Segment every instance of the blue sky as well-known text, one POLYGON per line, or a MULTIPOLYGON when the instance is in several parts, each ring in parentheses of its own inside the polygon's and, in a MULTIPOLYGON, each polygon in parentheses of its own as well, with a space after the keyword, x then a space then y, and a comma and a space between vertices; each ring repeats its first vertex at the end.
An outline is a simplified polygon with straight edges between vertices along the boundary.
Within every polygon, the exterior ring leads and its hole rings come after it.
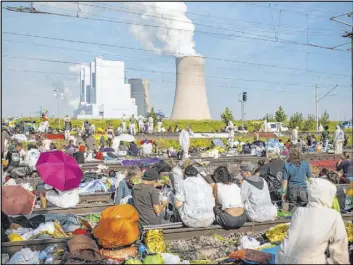
MULTIPOLYGON (((196 52, 206 57, 205 71, 208 100, 213 119, 219 119, 226 106, 230 108, 236 118, 240 120, 240 105, 237 95, 244 91, 249 94, 245 109, 247 119, 261 118, 267 113, 274 112, 281 104, 288 115, 298 112, 315 114, 315 84, 319 84, 319 98, 336 85, 339 85, 330 95, 319 102, 319 116, 326 108, 332 120, 352 118, 351 56, 349 51, 350 43, 339 47, 342 51, 336 51, 303 45, 307 43, 328 47, 340 45, 350 41, 340 36, 350 27, 329 20, 330 17, 353 11, 352 4, 347 2, 311 3, 239 3, 233 2, 213 3, 187 3, 187 16, 195 25, 194 39, 196 52), (199 32, 211 32, 216 34, 203 34, 199 32)), ((175 82, 175 60, 173 56, 140 50, 65 42, 14 35, 2 34, 3 56, 11 56, 37 58, 49 60, 87 63, 94 60, 95 56, 103 55, 106 60, 125 60, 125 67, 144 71, 126 70, 127 78, 146 78, 151 80, 151 104, 158 110, 170 115, 174 98, 175 82), (60 47, 62 49, 40 46, 35 44, 60 47)), ((60 115, 72 115, 73 105, 79 94, 79 82, 73 71, 76 67, 69 64, 25 60, 3 57, 2 83, 3 95, 3 116, 35 116, 41 107, 49 109, 50 114, 57 113, 57 103, 53 98, 53 88, 65 88, 65 101, 61 102, 60 115), (44 72, 40 73, 17 71, 4 69, 26 70, 44 72), (58 76, 51 73, 63 73, 58 76)), ((70 39, 144 49, 143 43, 134 37, 128 24, 97 21, 59 16, 18 13, 3 10, 3 31, 66 39, 70 39)), ((141 17, 130 12, 139 9, 136 4, 108 3, 112 7, 107 9, 80 5, 81 15, 90 18, 107 18, 142 23, 141 17), (117 12, 117 8, 121 8, 129 12, 117 12)), ((33 6, 39 10, 57 13, 76 15, 78 6, 73 3, 38 3, 33 6)), ((3 3, 3 6, 29 6, 29 3, 3 3)), ((346 16, 340 19, 353 23, 346 16)))

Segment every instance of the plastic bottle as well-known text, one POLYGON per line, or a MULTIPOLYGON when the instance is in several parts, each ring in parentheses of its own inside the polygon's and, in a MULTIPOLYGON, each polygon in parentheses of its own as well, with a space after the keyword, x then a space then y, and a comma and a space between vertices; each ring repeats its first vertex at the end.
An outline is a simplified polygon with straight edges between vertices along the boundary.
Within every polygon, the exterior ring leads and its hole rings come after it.
POLYGON ((54 264, 54 258, 51 254, 49 255, 48 255, 45 261, 45 264, 54 264))
POLYGON ((57 245, 52 245, 50 246, 49 246, 40 252, 39 256, 39 260, 43 261, 54 252, 57 247, 57 245))

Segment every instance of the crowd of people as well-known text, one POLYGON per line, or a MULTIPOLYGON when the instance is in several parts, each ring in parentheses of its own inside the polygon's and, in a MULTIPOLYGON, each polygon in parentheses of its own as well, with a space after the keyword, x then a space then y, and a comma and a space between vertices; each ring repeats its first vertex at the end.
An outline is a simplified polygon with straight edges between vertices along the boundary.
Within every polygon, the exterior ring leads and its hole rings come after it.
MULTIPOLYGON (((298 147, 291 147, 288 161, 281 160, 278 154, 271 153, 268 157, 268 162, 257 168, 252 163, 245 163, 241 165, 232 165, 229 169, 225 166, 220 166, 211 173, 206 173, 204 168, 199 164, 190 160, 184 160, 176 165, 163 161, 154 168, 143 169, 135 168, 130 169, 125 180, 121 181, 117 190, 115 204, 128 203, 135 207, 139 214, 141 226, 162 225, 169 222, 181 221, 187 227, 207 227, 213 224, 218 224, 227 229, 241 228, 247 221, 258 222, 265 222, 275 219, 284 202, 289 203, 289 210, 294 213, 291 227, 284 242, 280 248, 278 260, 282 263, 322 262, 325 257, 325 249, 329 248, 333 262, 341 263, 348 260, 348 243, 343 221, 340 212, 345 213, 345 205, 340 202, 341 209, 332 209, 334 199, 343 194, 335 187, 336 183, 325 175, 325 168, 320 172, 319 176, 313 177, 308 162, 303 159, 301 151, 298 147), (169 175, 170 180, 167 184, 161 180, 161 176, 169 175), (309 222, 311 231, 303 236, 309 222), (298 254, 297 247, 302 251, 298 254)), ((353 162, 348 154, 344 153, 344 160, 339 162, 338 167, 345 165, 346 169, 342 174, 347 178, 351 178, 353 174, 353 162)))
MULTIPOLYGON (((217 224, 227 229, 241 228, 246 222, 263 222, 274 220, 285 204, 289 204, 289 210, 294 213, 291 226, 277 256, 279 263, 326 263, 325 249, 330 249, 330 259, 338 264, 348 262, 348 243, 341 214, 350 209, 345 208, 346 195, 341 188, 336 188, 334 184, 353 182, 353 161, 349 153, 343 151, 340 145, 345 136, 338 127, 335 133, 335 141, 342 156, 335 169, 342 172, 340 179, 331 178, 327 169, 321 169, 319 176, 313 176, 309 163, 303 158, 303 151, 305 147, 295 135, 286 143, 279 142, 289 150, 287 161, 282 160, 281 153, 273 150, 266 152, 266 159, 259 162, 257 166, 251 163, 235 164, 229 167, 221 166, 209 173, 201 164, 189 159, 191 128, 187 126, 180 134, 179 141, 181 148, 181 160, 176 164, 171 160, 163 160, 154 167, 145 168, 135 167, 129 168, 126 177, 117 183, 114 198, 115 204, 129 204, 135 207, 138 213, 141 226, 158 225, 171 222, 180 222, 189 227, 206 227, 217 224), (339 200, 339 210, 332 208, 334 199, 339 200), (304 237, 302 231, 310 231, 304 237)), ((34 160, 41 152, 57 150, 55 144, 49 140, 40 138, 29 146, 27 153, 20 142, 5 146, 6 150, 2 149, 7 164, 4 169, 13 177, 29 174, 34 168, 34 160)), ((75 143, 70 134, 72 127, 69 119, 65 119, 65 137, 69 140, 64 152, 80 160, 80 155, 86 154, 86 149, 96 149, 95 141, 89 144, 94 126, 86 122, 83 129, 88 134, 86 141, 75 143)), ((42 205, 50 205, 62 207, 62 201, 70 201, 70 208, 79 203, 79 196, 76 190, 59 193, 47 184, 41 191, 42 205)), ((111 124, 107 128, 108 144, 114 148, 118 144, 118 151, 126 151, 129 155, 139 153, 136 144, 115 143, 116 138, 121 132, 115 132, 111 124)), ((153 144, 146 139, 141 147, 147 155, 152 153, 153 144)), ((229 132, 228 147, 231 148, 234 135, 233 123, 226 128, 229 132)), ((328 131, 326 127, 321 140, 327 148, 328 131)), ((313 136, 307 137, 309 147, 318 143, 313 136)), ((12 140, 10 135, 3 134, 3 142, 12 140)), ((100 148, 106 148, 106 140, 102 139, 100 148)), ((121 133, 128 128, 122 122, 121 133)))
MULTIPOLYGON (((246 163, 238 167, 234 164, 231 170, 224 166, 218 167, 212 174, 206 173, 202 166, 189 160, 184 160, 174 167, 164 160, 160 166, 142 171, 137 168, 130 169, 125 182, 121 182, 117 191, 118 199, 114 200, 118 205, 122 201, 127 201, 136 207, 140 214, 142 225, 149 225, 164 223, 166 214, 158 217, 164 207, 171 203, 170 209, 176 209, 180 219, 189 227, 203 227, 211 225, 214 221, 227 228, 241 227, 246 220, 260 222, 272 220, 277 217, 277 209, 281 207, 284 201, 289 203, 291 212, 300 207, 305 207, 308 203, 307 183, 311 181, 313 177, 308 162, 303 159, 301 151, 296 147, 292 147, 287 162, 281 160, 278 154, 268 153, 268 163, 264 164, 257 168, 252 163, 246 163), (170 182, 166 185, 161 184, 160 177, 165 175, 169 176, 170 182), (165 192, 164 187, 168 187, 169 192, 165 192), (135 184, 139 178, 142 183, 135 184), (124 200, 127 195, 131 197, 124 200)), ((343 174, 345 179, 352 179, 353 171, 353 163, 348 153, 344 153, 344 160, 339 162, 338 167, 344 169, 343 174)), ((318 177, 337 184, 326 176, 323 168, 318 177)), ((345 212, 345 207, 342 203, 341 212, 345 212)))

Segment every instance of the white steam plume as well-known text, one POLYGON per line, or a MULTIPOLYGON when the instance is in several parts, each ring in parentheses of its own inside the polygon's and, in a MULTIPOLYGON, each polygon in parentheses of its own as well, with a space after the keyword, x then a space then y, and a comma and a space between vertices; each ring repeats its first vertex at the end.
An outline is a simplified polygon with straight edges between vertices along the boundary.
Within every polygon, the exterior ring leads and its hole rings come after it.
MULTIPOLYGON (((149 2, 145 3, 140 1, 139 5, 134 5, 134 9, 144 14, 141 15, 142 23, 152 24, 158 27, 152 27, 140 25, 133 25, 130 27, 130 31, 134 36, 138 40, 142 43, 145 49, 151 49, 155 51, 159 54, 162 52, 172 53, 176 56, 188 56, 197 55, 195 50, 194 33, 195 27, 191 20, 186 16, 187 6, 182 2, 149 2), (167 29, 164 27, 177 29, 178 30, 171 29, 167 29)), ((127 4, 125 5, 131 8, 131 5, 127 4)))

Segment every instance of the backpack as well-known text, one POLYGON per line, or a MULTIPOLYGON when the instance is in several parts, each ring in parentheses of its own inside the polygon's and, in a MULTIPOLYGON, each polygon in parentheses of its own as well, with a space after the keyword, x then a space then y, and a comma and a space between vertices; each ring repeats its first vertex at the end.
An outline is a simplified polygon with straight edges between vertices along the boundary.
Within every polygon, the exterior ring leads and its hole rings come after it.
POLYGON ((268 168, 267 173, 264 179, 267 183, 268 184, 269 192, 273 192, 278 191, 281 187, 282 186, 281 182, 282 176, 282 172, 279 172, 276 177, 271 171, 269 167, 268 168))

